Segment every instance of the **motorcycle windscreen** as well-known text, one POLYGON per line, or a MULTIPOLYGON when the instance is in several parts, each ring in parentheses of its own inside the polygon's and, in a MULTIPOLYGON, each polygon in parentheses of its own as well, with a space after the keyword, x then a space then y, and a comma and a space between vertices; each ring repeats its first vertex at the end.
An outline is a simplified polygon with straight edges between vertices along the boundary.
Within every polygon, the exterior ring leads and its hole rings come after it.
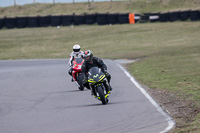
POLYGON ((97 67, 93 67, 89 70, 88 74, 89 72, 89 79, 92 79, 97 82, 99 81, 101 76, 105 74, 101 71, 101 69, 97 67))
POLYGON ((83 60, 82 58, 76 58, 74 59, 77 64, 81 64, 83 60))

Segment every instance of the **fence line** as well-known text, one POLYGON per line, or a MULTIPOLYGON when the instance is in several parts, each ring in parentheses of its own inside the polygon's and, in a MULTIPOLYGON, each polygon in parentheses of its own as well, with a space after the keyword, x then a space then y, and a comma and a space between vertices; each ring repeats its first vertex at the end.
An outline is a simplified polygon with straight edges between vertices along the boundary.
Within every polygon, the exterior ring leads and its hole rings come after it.
MULTIPOLYGON (((106 2, 107 1, 107 2, 111 2, 116 0, 77 0, 77 2, 88 2, 89 3, 89 2, 98 2, 98 1, 105 1, 106 2)), ((76 3, 76 0, 71 0, 71 2, 66 2, 67 0, 65 0, 65 1, 63 0, 63 3, 76 3)), ((18 4, 18 1, 17 0, 13 0, 14 6, 16 6, 18 4)), ((33 4, 36 4, 38 1, 39 3, 43 3, 38 0, 33 0, 33 4)), ((53 4, 56 4, 56 0, 52 0, 52 2, 53 4)), ((130 0, 122 0, 122 1, 130 1, 130 0)), ((59 2, 59 3, 62 3, 62 2, 59 2)), ((23 3, 26 4, 26 3, 23 3)), ((117 0, 116 1, 117 1, 117 0)))

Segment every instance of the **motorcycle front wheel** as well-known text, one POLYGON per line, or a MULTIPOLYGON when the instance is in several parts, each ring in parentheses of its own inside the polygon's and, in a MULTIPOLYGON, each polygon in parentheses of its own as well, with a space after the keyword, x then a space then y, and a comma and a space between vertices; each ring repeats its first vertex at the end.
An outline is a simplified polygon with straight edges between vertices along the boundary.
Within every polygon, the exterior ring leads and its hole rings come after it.
POLYGON ((102 103, 103 105, 104 103, 104 105, 108 103, 108 99, 106 98, 105 97, 105 96, 102 86, 98 86, 97 89, 97 93, 98 91, 100 99, 102 103))
POLYGON ((83 78, 84 78, 82 74, 79 74, 78 77, 78 83, 80 87, 79 86, 79 90, 83 91, 84 89, 83 82, 83 78))

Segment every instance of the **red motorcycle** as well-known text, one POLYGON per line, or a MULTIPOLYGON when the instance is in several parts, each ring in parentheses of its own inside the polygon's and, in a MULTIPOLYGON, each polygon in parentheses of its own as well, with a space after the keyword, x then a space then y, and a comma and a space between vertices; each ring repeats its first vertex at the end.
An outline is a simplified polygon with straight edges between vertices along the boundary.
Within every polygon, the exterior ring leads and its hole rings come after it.
POLYGON ((81 67, 84 61, 84 59, 80 58, 74 58, 73 63, 72 71, 73 69, 72 74, 72 76, 75 83, 82 92, 84 89, 83 83, 82 82, 84 77, 83 76, 81 72, 81 67))

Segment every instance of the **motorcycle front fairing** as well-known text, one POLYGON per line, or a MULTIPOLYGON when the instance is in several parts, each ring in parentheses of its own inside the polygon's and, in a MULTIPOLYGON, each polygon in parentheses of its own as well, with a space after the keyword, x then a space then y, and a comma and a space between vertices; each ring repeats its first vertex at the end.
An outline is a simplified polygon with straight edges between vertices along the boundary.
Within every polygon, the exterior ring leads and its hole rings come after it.
POLYGON ((78 73, 79 75, 81 72, 81 67, 84 61, 84 59, 80 58, 74 58, 73 62, 73 66, 72 69, 73 69, 72 73, 72 77, 73 77, 76 82, 77 80, 78 73))
POLYGON ((98 83, 102 83, 103 82, 105 78, 105 74, 102 72, 100 68, 96 67, 93 67, 89 70, 88 75, 89 73, 89 77, 88 80, 89 78, 88 82, 91 83, 93 84, 91 85, 98 85, 98 83))
POLYGON ((73 67, 72 67, 74 71, 81 72, 81 67, 84 61, 84 59, 80 58, 74 58, 73 63, 73 67))

